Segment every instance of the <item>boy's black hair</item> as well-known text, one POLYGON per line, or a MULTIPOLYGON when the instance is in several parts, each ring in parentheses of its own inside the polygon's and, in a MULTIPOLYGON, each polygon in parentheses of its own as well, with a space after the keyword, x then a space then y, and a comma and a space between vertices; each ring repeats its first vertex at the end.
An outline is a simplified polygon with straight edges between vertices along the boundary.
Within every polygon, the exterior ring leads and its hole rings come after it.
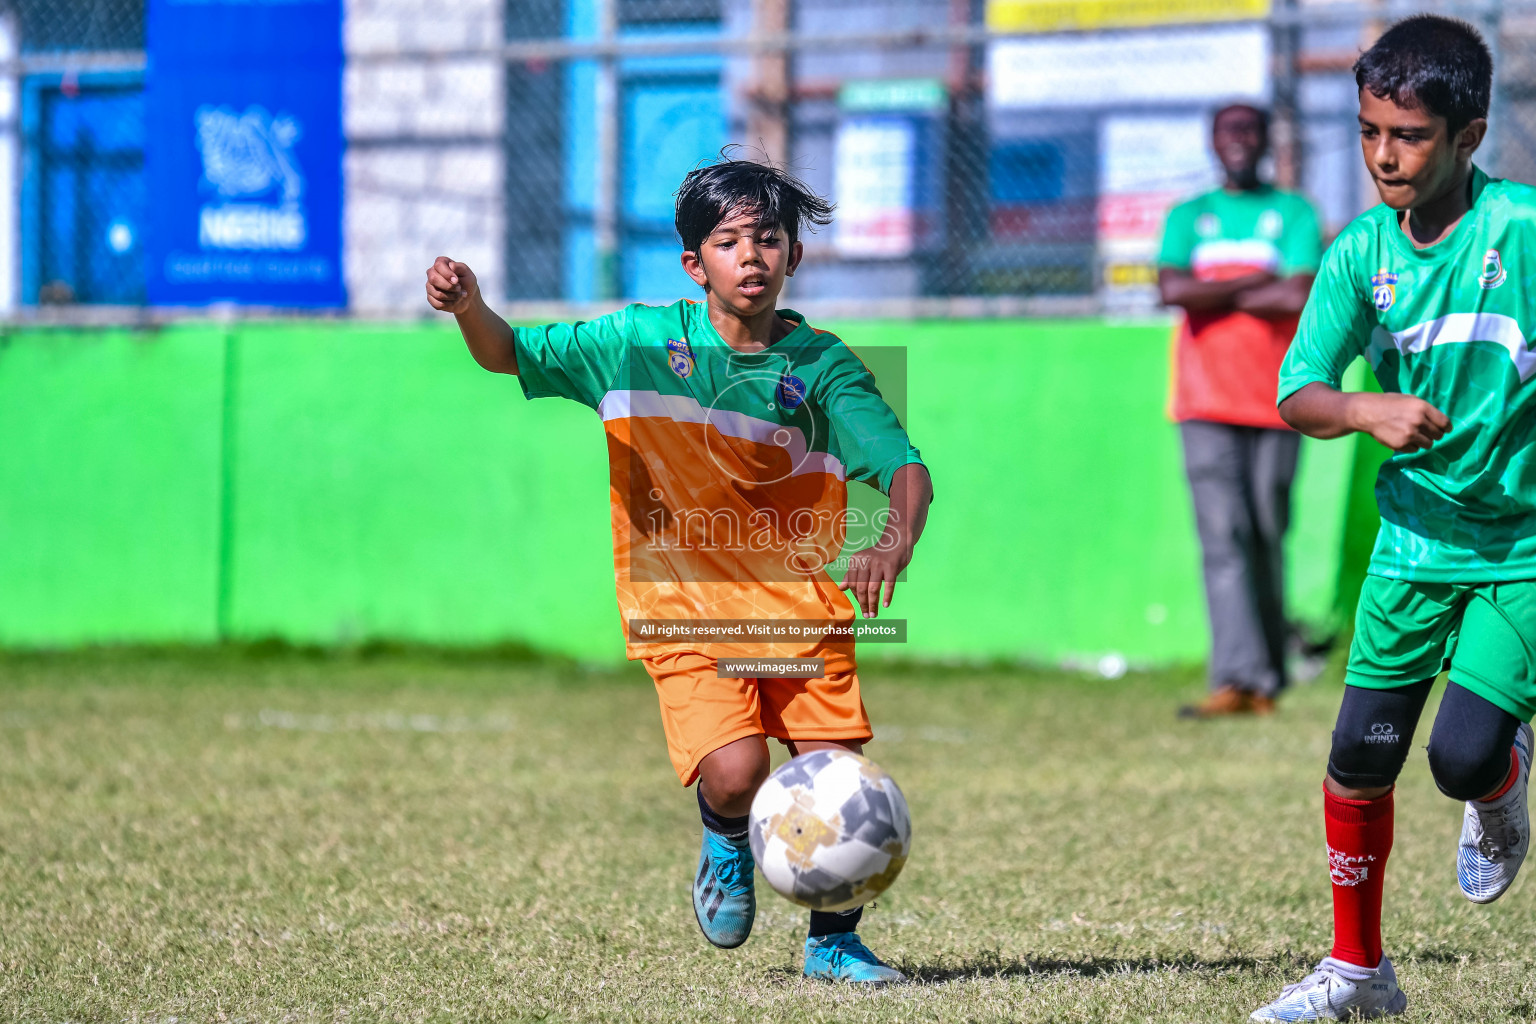
POLYGON ((727 150, 720 162, 694 170, 686 176, 676 194, 675 228, 685 251, 697 252, 710 233, 729 216, 739 211, 747 211, 756 216, 760 224, 781 226, 793 245, 803 227, 830 224, 833 206, 798 179, 784 170, 750 160, 729 159, 727 150))
POLYGON ((1463 20, 1432 14, 1417 14, 1395 23, 1353 65, 1358 88, 1405 107, 1421 107, 1432 115, 1444 117, 1451 133, 1459 131, 1473 120, 1487 117, 1493 77, 1492 55, 1479 30, 1463 20))

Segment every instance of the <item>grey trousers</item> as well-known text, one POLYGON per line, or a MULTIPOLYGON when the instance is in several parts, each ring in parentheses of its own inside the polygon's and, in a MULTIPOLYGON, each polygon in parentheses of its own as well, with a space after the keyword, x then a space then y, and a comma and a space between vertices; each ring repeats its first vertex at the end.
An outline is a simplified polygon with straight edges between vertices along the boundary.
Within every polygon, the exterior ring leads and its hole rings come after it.
POLYGON ((1180 423, 1186 472, 1192 496, 1203 559, 1203 574, 1212 643, 1209 676, 1211 687, 1232 686, 1271 697, 1286 685, 1285 654, 1287 634, 1283 595, 1283 539, 1290 519, 1290 493, 1298 458, 1300 435, 1291 431, 1194 420, 1180 423))

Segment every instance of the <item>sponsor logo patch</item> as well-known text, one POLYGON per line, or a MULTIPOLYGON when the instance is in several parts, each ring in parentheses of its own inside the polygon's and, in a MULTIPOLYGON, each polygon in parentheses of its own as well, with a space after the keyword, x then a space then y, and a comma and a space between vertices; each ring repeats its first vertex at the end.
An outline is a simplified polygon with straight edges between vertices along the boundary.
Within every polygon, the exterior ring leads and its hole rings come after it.
POLYGON ((695 367, 695 358, 685 337, 684 339, 667 339, 666 344, 669 367, 678 376, 685 379, 691 375, 695 367))
POLYGON ((1394 303, 1396 295, 1395 288, 1398 278, 1397 274, 1382 268, 1371 278, 1372 294, 1373 303, 1378 310, 1384 312, 1390 309, 1394 303))
POLYGON ((792 411, 800 406, 804 401, 807 395, 807 388, 805 382, 792 374, 786 373, 781 376, 777 388, 778 403, 786 410, 792 411))
POLYGON ((1362 738, 1368 744, 1394 744, 1399 741, 1400 735, 1395 733, 1395 727, 1390 723, 1373 723, 1370 728, 1370 733, 1362 738))

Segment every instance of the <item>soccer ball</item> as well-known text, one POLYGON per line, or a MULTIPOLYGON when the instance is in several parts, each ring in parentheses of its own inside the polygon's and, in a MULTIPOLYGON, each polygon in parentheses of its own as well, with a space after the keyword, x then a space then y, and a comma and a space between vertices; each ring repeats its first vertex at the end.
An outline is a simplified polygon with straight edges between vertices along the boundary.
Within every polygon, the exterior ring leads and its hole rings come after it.
POLYGON ((904 796, 892 778, 868 759, 841 749, 822 749, 797 756, 774 771, 757 792, 751 808, 750 845, 757 865, 773 889, 796 904, 823 911, 849 910, 871 901, 893 883, 906 862, 911 842, 910 818, 904 796))

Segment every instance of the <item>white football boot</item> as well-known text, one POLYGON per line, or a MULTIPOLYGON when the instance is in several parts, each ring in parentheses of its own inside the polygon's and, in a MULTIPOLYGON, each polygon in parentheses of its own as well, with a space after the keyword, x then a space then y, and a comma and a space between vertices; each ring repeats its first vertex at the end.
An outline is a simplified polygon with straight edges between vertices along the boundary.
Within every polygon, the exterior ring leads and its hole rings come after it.
POLYGON ((1457 878, 1461 892, 1473 903, 1486 904, 1497 900, 1512 884, 1529 849, 1530 833, 1527 797, 1533 735, 1530 724, 1521 724, 1513 741, 1519 768, 1516 781, 1505 794, 1492 802, 1467 801, 1465 808, 1457 858, 1457 878))
POLYGON ((1399 988, 1393 967, 1385 955, 1375 970, 1335 959, 1330 956, 1323 959, 1313 973, 1301 981, 1285 987, 1277 1000, 1253 1012, 1249 1020, 1261 1023, 1375 1018, 1405 1012, 1407 997, 1399 988))

